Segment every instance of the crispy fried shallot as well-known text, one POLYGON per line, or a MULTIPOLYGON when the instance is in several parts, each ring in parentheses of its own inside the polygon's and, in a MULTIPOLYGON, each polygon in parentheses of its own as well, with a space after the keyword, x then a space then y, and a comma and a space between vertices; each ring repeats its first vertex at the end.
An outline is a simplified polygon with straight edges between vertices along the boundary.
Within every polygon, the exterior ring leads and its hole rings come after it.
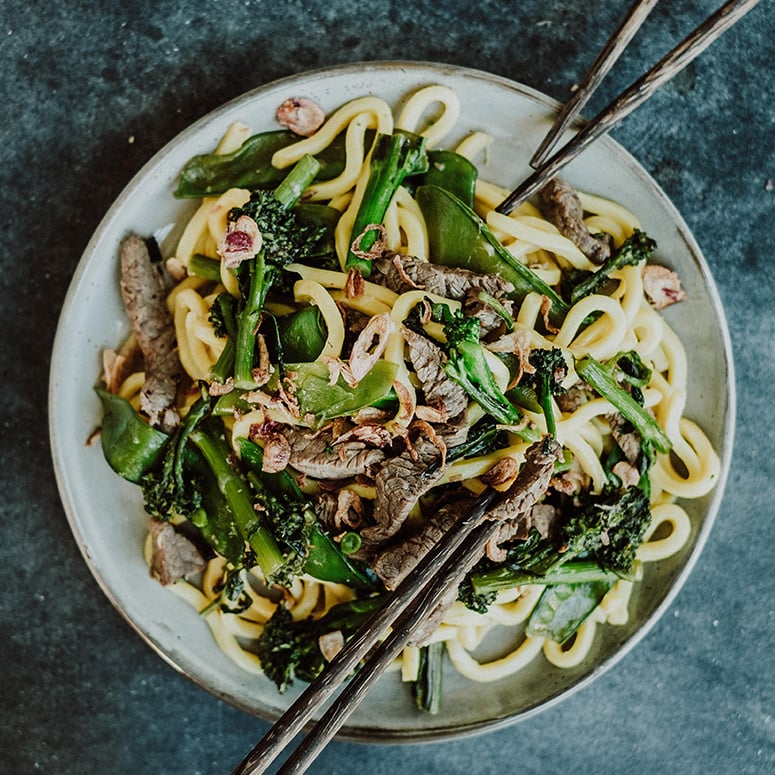
POLYGON ((276 119, 279 125, 302 137, 309 137, 319 129, 325 121, 325 111, 315 102, 306 98, 288 98, 277 108, 276 119))
POLYGON ((227 268, 237 268, 243 261, 252 259, 259 251, 263 243, 262 235, 256 222, 250 217, 242 214, 237 220, 228 222, 226 231, 219 240, 216 250, 227 268))

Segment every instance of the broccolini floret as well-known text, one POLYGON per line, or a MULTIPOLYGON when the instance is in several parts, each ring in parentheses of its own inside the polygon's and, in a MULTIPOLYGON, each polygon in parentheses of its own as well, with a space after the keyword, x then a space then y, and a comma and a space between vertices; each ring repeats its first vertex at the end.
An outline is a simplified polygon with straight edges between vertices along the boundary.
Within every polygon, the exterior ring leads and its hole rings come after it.
POLYGON ((520 380, 520 386, 532 388, 536 395, 536 399, 544 414, 546 421, 547 432, 552 436, 556 436, 556 422, 551 398, 562 395, 565 391, 562 384, 568 373, 568 366, 562 351, 558 348, 545 349, 537 348, 532 350, 529 356, 529 363, 534 368, 533 372, 525 371, 520 380))
MULTIPOLYGON (((627 577, 632 571, 636 552, 651 521, 651 515, 648 498, 639 487, 633 486, 620 490, 609 488, 598 494, 589 494, 580 499, 574 508, 569 508, 567 517, 554 536, 545 538, 533 529, 525 541, 516 543, 509 549, 507 561, 501 566, 477 569, 471 576, 472 590, 479 595, 526 583, 549 576, 558 577, 562 567, 574 560, 585 560, 585 581, 595 576, 590 573, 589 563, 593 563, 606 574, 627 577)), ((569 574, 563 581, 573 581, 569 574)))
POLYGON ((641 230, 635 229, 630 237, 626 239, 615 253, 596 271, 587 276, 571 290, 571 303, 575 303, 581 299, 598 291, 608 280, 612 272, 630 265, 636 265, 649 259, 657 247, 657 243, 641 230))
POLYGON ((322 229, 302 223, 291 209, 320 167, 312 157, 305 156, 273 192, 260 190, 253 193, 249 201, 239 208, 234 208, 229 212, 228 221, 236 223, 242 215, 254 220, 261 235, 261 246, 254 257, 240 264, 238 271, 241 296, 240 308, 236 315, 236 344, 234 370, 234 381, 237 388, 252 389, 257 385, 253 374, 257 330, 268 291, 281 276, 283 267, 294 261, 303 261, 308 253, 313 252, 322 229))
POLYGON ((279 606, 264 627, 257 644, 257 651, 264 674, 277 685, 279 691, 284 692, 296 678, 309 683, 319 676, 325 665, 325 659, 319 645, 320 637, 329 633, 340 632, 344 641, 354 635, 384 602, 384 596, 377 596, 359 600, 354 600, 334 605, 322 618, 315 620, 310 618, 294 622, 291 614, 283 605, 279 606))
POLYGON ((519 425, 523 417, 514 405, 510 403, 496 382, 486 358, 486 351, 479 339, 480 324, 476 317, 468 317, 460 310, 453 310, 445 303, 431 304, 431 319, 442 324, 446 342, 441 346, 447 357, 443 368, 449 377, 463 387, 470 397, 499 423, 505 425, 519 425))

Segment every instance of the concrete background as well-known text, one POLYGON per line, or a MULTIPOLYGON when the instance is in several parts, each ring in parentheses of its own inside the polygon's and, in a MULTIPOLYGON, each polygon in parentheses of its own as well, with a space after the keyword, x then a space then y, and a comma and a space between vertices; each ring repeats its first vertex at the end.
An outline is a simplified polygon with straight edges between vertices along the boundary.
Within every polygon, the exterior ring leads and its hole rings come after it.
MULTIPOLYGON (((588 0, 500 2, 337 0, 321 3, 287 0, 231 2, 0 2, 0 263, 0 365, 6 390, 1 422, 0 653, 2 657, 0 773, 228 773, 268 726, 208 695, 166 665, 134 634, 100 591, 79 554, 59 500, 49 455, 46 408, 50 346, 67 285, 87 241, 113 199, 148 158, 188 124, 234 96, 277 77, 341 62, 381 59, 435 60, 482 69, 523 82, 563 101, 631 3, 588 0)), ((677 601, 642 643, 610 672, 559 706, 508 729, 443 744, 373 746, 336 742, 314 764, 315 773, 555 773, 762 773, 775 771, 773 546, 775 542, 772 400, 775 377, 775 289, 772 228, 775 217, 775 8, 766 0, 612 134, 654 175, 692 228, 713 270, 729 320, 738 377, 737 443, 728 488, 711 539, 677 601)), ((657 8, 586 114, 590 116, 708 15, 721 1, 671 0, 657 8)))

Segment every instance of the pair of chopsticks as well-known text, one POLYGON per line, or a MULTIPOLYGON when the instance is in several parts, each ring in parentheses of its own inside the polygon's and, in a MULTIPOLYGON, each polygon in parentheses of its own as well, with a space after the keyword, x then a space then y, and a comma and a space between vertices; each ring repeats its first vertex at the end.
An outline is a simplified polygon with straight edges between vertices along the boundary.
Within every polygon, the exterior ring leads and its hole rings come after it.
POLYGON ((730 0, 709 17, 678 45, 592 119, 560 150, 550 157, 546 158, 561 134, 578 114, 656 4, 658 0, 638 0, 595 60, 573 96, 560 111, 552 127, 530 162, 535 171, 497 206, 496 211, 505 215, 512 212, 593 142, 607 133, 624 118, 645 101, 661 86, 680 72, 712 43, 758 4, 759 0, 730 0))
POLYGON ((411 571, 387 601, 329 663, 323 672, 298 698, 234 771, 233 775, 251 775, 264 772, 293 738, 325 703, 389 629, 389 633, 371 654, 369 660, 331 705, 316 725, 278 772, 288 775, 292 773, 303 773, 367 693, 373 684, 396 657, 409 640, 415 628, 430 615, 447 590, 460 583, 460 568, 467 567, 466 558, 479 558, 500 524, 497 520, 482 520, 499 495, 498 491, 488 488, 477 498, 468 514, 451 529, 411 571))
MULTIPOLYGON (((439 602, 460 579, 460 568, 466 566, 466 558, 479 557, 490 539, 499 528, 499 521, 483 519, 499 494, 488 488, 475 502, 469 514, 441 539, 404 580, 385 604, 331 661, 323 672, 299 697, 235 769, 232 775, 254 775, 265 772, 294 738, 327 702, 370 652, 369 659, 326 710, 310 732, 277 772, 282 774, 303 773, 410 639, 413 632, 433 611, 439 602)), ((549 133, 531 161, 535 171, 497 207, 498 212, 509 214, 591 143, 604 134, 649 97, 656 89, 678 73, 717 38, 757 4, 759 0, 731 0, 713 14, 681 43, 580 130, 571 141, 551 157, 546 156, 624 49, 658 0, 639 0, 596 59, 571 101, 562 109, 549 133)))

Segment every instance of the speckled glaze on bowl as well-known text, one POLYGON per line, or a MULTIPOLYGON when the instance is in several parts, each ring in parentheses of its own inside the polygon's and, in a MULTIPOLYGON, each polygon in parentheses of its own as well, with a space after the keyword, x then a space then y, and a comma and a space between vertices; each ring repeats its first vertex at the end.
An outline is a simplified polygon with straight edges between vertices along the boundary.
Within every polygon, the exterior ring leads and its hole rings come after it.
MULTIPOLYGON (((473 129, 484 129, 494 137, 480 177, 512 188, 529 173, 528 159, 550 125, 556 103, 532 89, 480 71, 426 63, 388 62, 349 65, 294 76, 262 86, 209 114, 173 140, 138 173, 109 210, 86 249, 71 284, 61 316, 52 357, 49 405, 52 452, 61 496, 74 536, 97 582, 129 623, 166 661, 209 692, 253 714, 273 721, 293 700, 301 686, 280 697, 269 680, 243 672, 218 649, 206 625, 187 604, 151 579, 141 553, 147 522, 139 489, 116 476, 104 462, 99 445, 84 444, 99 422, 100 408, 93 389, 101 369, 101 350, 118 345, 129 331, 119 296, 117 251, 121 238, 131 231, 156 236, 166 249, 175 242, 179 220, 197 204, 171 196, 180 168, 193 154, 211 151, 232 121, 241 120, 257 131, 274 128, 274 110, 288 96, 312 97, 329 112, 350 99, 367 94, 379 95, 394 106, 420 86, 438 83, 453 87, 461 98, 462 115, 451 143, 473 129)), ((685 504, 694 526, 688 548, 678 556, 649 567, 631 602, 628 625, 601 627, 589 659, 575 670, 558 670, 539 658, 518 674, 493 683, 472 683, 449 669, 445 675, 445 697, 441 713, 434 717, 414 710, 407 688, 394 673, 385 675, 341 730, 340 737, 365 741, 410 742, 459 736, 513 723, 557 702, 601 675, 644 636, 675 596, 705 543, 720 503, 731 454, 734 420, 734 385, 730 343, 719 298, 705 260, 683 220, 651 177, 615 142, 604 138, 566 168, 564 175, 582 189, 614 199, 635 212, 647 232, 658 241, 660 260, 679 271, 688 300, 667 310, 667 318, 685 344, 690 363, 688 415, 701 424, 721 455, 722 469, 717 487, 706 497, 685 504)))

